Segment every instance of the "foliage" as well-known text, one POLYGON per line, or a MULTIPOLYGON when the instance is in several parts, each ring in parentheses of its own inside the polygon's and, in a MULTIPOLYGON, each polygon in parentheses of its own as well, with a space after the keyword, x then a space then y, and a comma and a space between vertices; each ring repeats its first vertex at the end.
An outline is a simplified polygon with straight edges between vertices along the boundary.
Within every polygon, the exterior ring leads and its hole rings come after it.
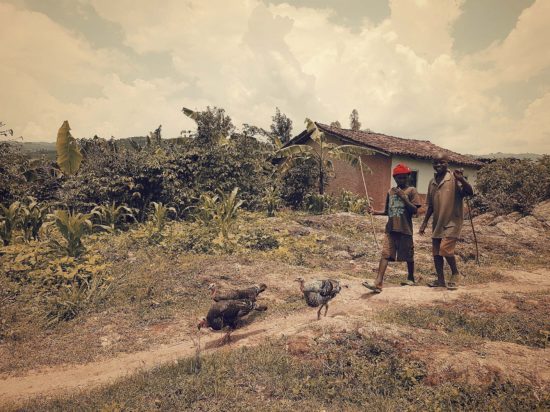
POLYGON ((359 115, 357 110, 355 109, 353 109, 349 117, 350 123, 350 129, 354 131, 359 131, 361 127, 361 123, 359 120, 359 115))
POLYGON ((511 159, 500 159, 486 165, 477 173, 476 182, 477 193, 474 204, 480 212, 491 211, 497 214, 506 214, 516 211, 527 215, 537 203, 550 197, 550 162, 546 156, 537 161, 526 159, 521 160, 511 159))
POLYGON ((281 198, 279 192, 275 186, 271 186, 266 189, 264 193, 264 197, 262 199, 266 208, 268 217, 273 217, 280 206, 281 202, 281 198))
POLYGON ((324 190, 330 175, 334 170, 333 160, 338 160, 347 162, 355 166, 359 164, 361 155, 373 155, 372 151, 362 147, 354 145, 338 145, 334 143, 329 143, 324 133, 320 131, 315 123, 309 119, 306 118, 307 130, 314 145, 293 145, 279 149, 276 153, 285 160, 279 165, 279 171, 283 174, 294 166, 295 166, 298 159, 312 159, 319 171, 319 180, 318 184, 319 194, 324 194, 324 190))
POLYGON ((21 225, 24 232, 24 237, 25 241, 35 240, 39 240, 39 232, 44 223, 49 212, 49 207, 44 205, 41 206, 34 198, 28 197, 29 204, 21 207, 21 225))
POLYGON ((295 209, 302 207, 304 200, 307 194, 316 191, 319 179, 319 169, 315 166, 315 162, 313 159, 299 158, 295 160, 293 167, 281 175, 281 197, 286 204, 295 209))
POLYGON ((338 206, 342 211, 355 213, 358 214, 365 214, 368 209, 368 204, 367 199, 358 195, 353 192, 345 190, 342 191, 338 200, 338 206))
POLYGON ((215 226, 219 231, 224 241, 228 241, 231 228, 233 227, 236 222, 238 211, 244 202, 237 198, 238 189, 236 186, 229 195, 220 191, 220 196, 219 200, 216 204, 212 218, 215 226))
POLYGON ((281 113, 277 106, 275 114, 272 118, 272 123, 270 127, 272 134, 277 137, 282 144, 286 144, 291 139, 292 133, 292 120, 288 118, 285 114, 281 113))
POLYGON ((68 175, 74 175, 80 167, 82 159, 82 155, 76 141, 70 132, 70 127, 68 121, 65 120, 59 130, 58 130, 56 146, 57 154, 57 163, 63 172, 68 175))
POLYGON ((21 206, 20 202, 16 201, 7 207, 1 204, 0 205, 0 238, 2 239, 4 246, 9 245, 12 240, 13 234, 16 229, 20 226, 21 222, 21 206))
POLYGON ((111 204, 99 205, 94 208, 91 213, 92 216, 97 218, 98 222, 95 226, 111 233, 114 233, 117 229, 121 229, 126 222, 131 221, 135 221, 134 211, 125 205, 118 205, 118 207, 114 201, 111 204))
POLYGON ((184 107, 182 111, 184 114, 197 122, 197 132, 192 136, 198 145, 209 146, 224 143, 227 138, 231 135, 234 129, 230 116, 226 115, 224 109, 215 107, 211 108, 207 106, 206 110, 201 112, 193 111, 184 107))
POLYGON ((76 314, 93 300, 101 296, 111 282, 111 278, 107 274, 108 265, 98 253, 90 253, 78 258, 60 255, 58 248, 53 250, 48 242, 36 242, 31 244, 18 244, 5 247, 1 262, 6 274, 12 281, 22 283, 34 290, 36 295, 40 297, 40 304, 50 325, 61 320, 68 320, 74 318, 76 314))
POLYGON ((162 232, 167 222, 169 213, 177 214, 175 207, 169 207, 160 202, 151 202, 152 210, 150 217, 151 221, 153 224, 157 232, 162 232))
POLYGON ((325 194, 309 193, 305 198, 305 204, 306 210, 310 213, 315 214, 319 214, 330 213, 333 209, 336 203, 334 198, 329 194, 325 194))
POLYGON ((247 232, 240 236, 239 243, 243 244, 247 248, 251 249, 264 251, 279 248, 279 242, 270 232, 260 228, 258 228, 247 232))
POLYGON ((330 123, 330 125, 331 127, 342 128, 342 126, 340 122, 338 121, 334 121, 330 123))
POLYGON ((65 252, 69 257, 76 257, 85 252, 85 248, 82 242, 84 235, 92 230, 93 225, 90 219, 91 215, 73 211, 61 210, 56 210, 50 215, 54 220, 55 224, 66 242, 66 246, 54 239, 51 240, 56 246, 65 252))

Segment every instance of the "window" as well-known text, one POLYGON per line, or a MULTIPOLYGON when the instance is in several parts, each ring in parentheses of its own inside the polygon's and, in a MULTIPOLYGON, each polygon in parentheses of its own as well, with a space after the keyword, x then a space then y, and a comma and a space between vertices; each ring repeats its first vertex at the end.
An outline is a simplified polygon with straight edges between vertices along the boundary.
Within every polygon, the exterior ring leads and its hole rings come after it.
POLYGON ((409 186, 411 186, 417 188, 418 171, 414 170, 412 171, 411 172, 409 178, 409 186))

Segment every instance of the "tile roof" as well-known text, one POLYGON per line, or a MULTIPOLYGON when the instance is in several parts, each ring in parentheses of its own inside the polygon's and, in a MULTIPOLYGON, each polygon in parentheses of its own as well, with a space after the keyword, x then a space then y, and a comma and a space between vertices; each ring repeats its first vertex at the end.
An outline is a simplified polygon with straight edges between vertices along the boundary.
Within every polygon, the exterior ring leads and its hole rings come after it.
MULTIPOLYGON (((425 140, 406 139, 373 132, 361 131, 355 131, 348 129, 343 129, 326 125, 320 123, 316 123, 320 130, 353 143, 359 143, 363 145, 389 154, 406 156, 423 159, 432 159, 439 152, 446 154, 451 162, 459 165, 482 166, 482 163, 470 157, 445 149, 425 140)), ((296 142, 306 136, 308 133, 302 133, 293 139, 296 142)))

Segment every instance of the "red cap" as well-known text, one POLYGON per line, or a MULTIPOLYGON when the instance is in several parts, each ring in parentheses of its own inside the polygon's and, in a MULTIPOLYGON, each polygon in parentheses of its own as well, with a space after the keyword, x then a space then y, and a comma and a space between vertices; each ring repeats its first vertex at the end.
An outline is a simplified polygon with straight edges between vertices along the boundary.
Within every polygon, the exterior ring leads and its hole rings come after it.
POLYGON ((393 170, 392 176, 395 176, 401 174, 409 174, 411 173, 411 169, 410 169, 404 164, 401 163, 397 165, 393 170))

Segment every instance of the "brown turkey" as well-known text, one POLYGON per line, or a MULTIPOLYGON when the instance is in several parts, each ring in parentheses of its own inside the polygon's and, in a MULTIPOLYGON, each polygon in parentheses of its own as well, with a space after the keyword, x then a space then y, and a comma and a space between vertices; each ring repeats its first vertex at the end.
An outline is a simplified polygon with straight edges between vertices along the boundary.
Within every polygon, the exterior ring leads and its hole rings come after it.
POLYGON ((262 305, 258 305, 254 302, 249 300, 224 300, 219 302, 215 302, 211 307, 206 317, 201 320, 198 325, 199 330, 204 327, 208 327, 216 331, 220 331, 224 329, 228 330, 226 334, 222 339, 222 343, 230 342, 230 333, 236 329, 239 323, 240 319, 244 317, 254 310, 259 311, 263 311, 267 310, 267 306, 262 305))
MULTIPOLYGON (((341 290, 340 282, 338 280, 330 279, 312 281, 306 284, 303 278, 301 277, 294 280, 300 283, 300 290, 303 294, 307 305, 311 307, 319 307, 317 314, 317 319, 319 320, 321 315, 320 314, 323 307, 325 307, 324 317, 326 317, 328 310, 328 302, 334 298, 341 290)), ((347 284, 342 286, 347 287, 347 284)))
POLYGON ((261 293, 267 289, 267 285, 262 283, 245 289, 238 289, 223 291, 218 290, 216 283, 211 283, 208 288, 211 292, 213 300, 217 302, 227 300, 248 300, 254 302, 256 301, 260 293, 261 293))

